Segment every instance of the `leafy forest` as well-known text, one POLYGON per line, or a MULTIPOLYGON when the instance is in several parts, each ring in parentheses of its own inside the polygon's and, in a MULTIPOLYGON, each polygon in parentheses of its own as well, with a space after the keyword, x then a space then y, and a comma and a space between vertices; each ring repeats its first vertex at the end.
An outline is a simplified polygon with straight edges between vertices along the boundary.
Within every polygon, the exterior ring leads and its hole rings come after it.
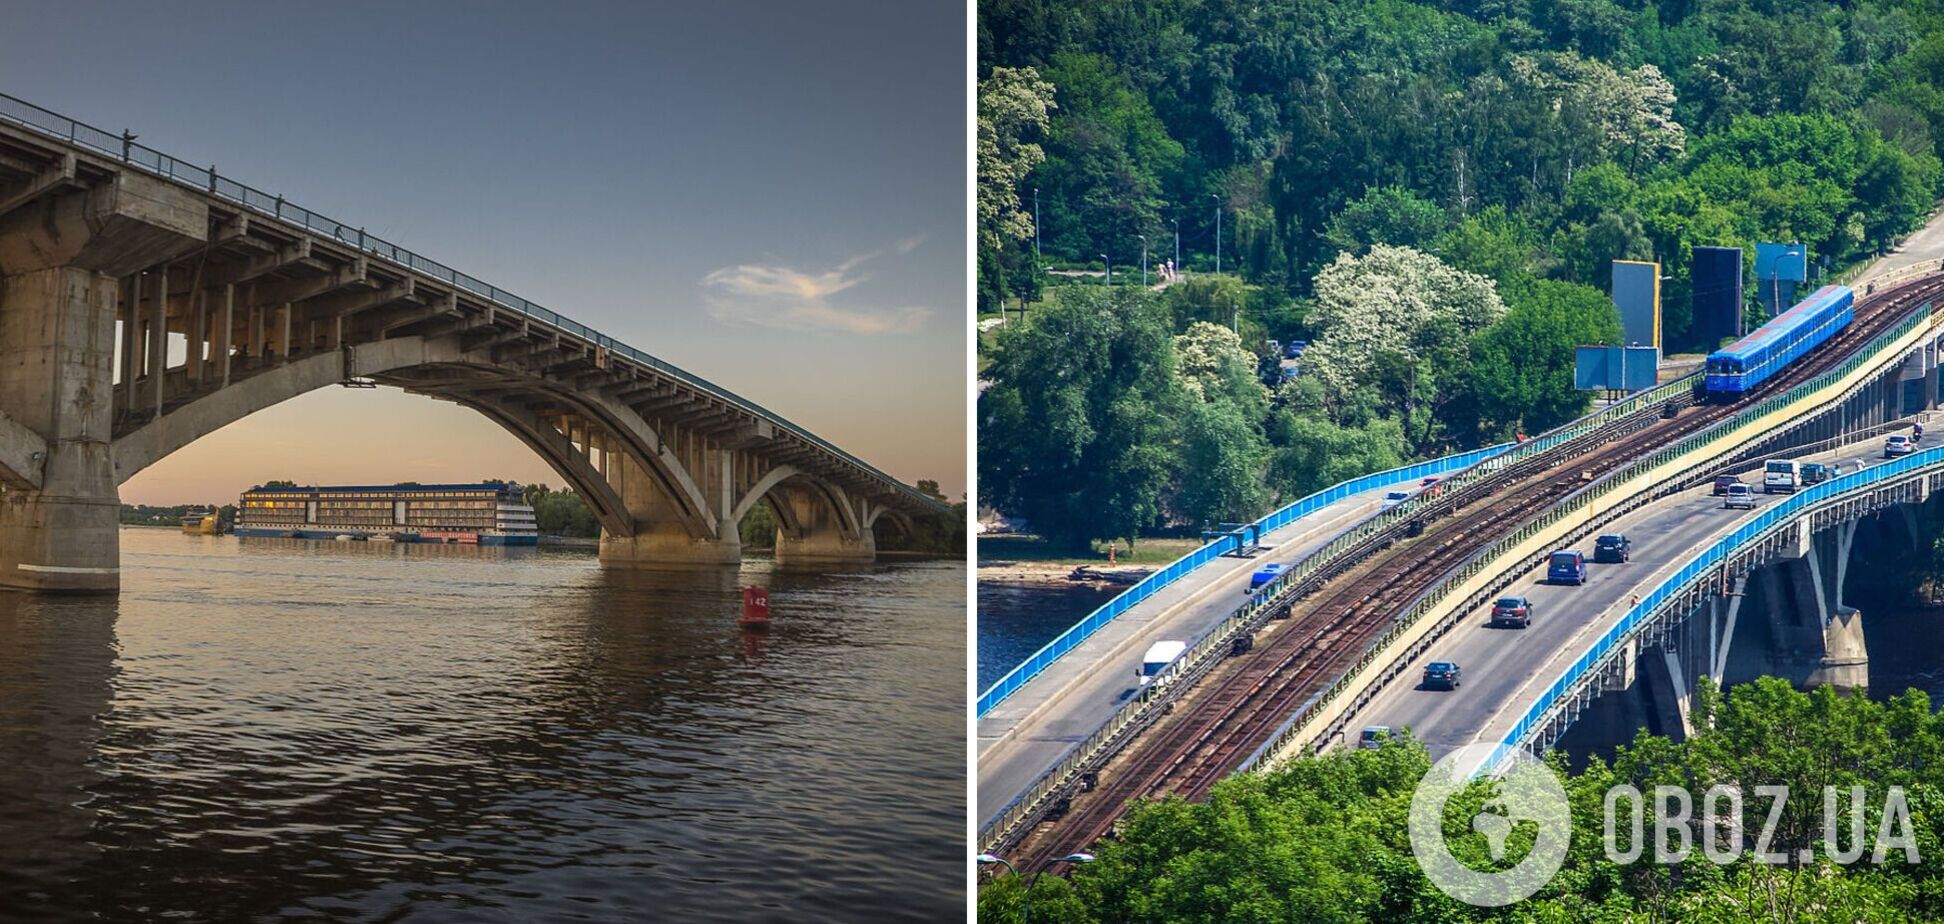
MULTIPOLYGON (((1199 804, 1176 799, 1143 805, 1071 877, 1040 876, 1027 897, 1019 879, 1005 875, 983 884, 978 895, 981 922, 1034 922, 1685 921, 1899 922, 1944 920, 1944 812, 1944 719, 1916 689, 1885 701, 1838 694, 1825 687, 1806 694, 1773 677, 1720 693, 1702 680, 1694 711, 1697 734, 1682 743, 1641 733, 1631 745, 1572 774, 1553 758, 1568 797, 1573 824, 1565 866, 1534 896, 1504 908, 1478 908, 1449 899, 1424 876, 1413 854, 1406 823, 1414 787, 1432 765, 1423 747, 1412 740, 1299 760, 1275 773, 1230 777, 1199 804), (1706 831, 1698 806, 1684 825, 1692 855, 1679 865, 1657 865, 1651 847, 1625 865, 1609 859, 1604 847, 1606 793, 1622 783, 1648 794, 1658 785, 1678 786, 1698 795, 1719 784, 1748 791, 1734 820, 1745 834, 1741 856, 1722 866, 1703 855, 1706 831), (1871 847, 1849 864, 1833 862, 1825 850, 1824 786, 1838 786, 1838 848, 1871 847), (1890 786, 1902 787, 1908 815, 1880 841, 1890 786), (1853 840, 1845 797, 1852 786, 1864 787, 1863 840, 1853 840), (1791 858, 1777 865, 1754 860, 1758 832, 1774 830, 1766 851, 1791 858), (1917 856, 1892 846, 1881 864, 1873 862, 1874 846, 1909 834, 1917 856), (1790 794, 1771 823, 1773 803, 1754 786, 1785 785, 1790 794)), ((1461 859, 1481 870, 1491 868, 1485 836, 1464 824, 1486 799, 1482 784, 1450 801, 1445 834, 1461 859)), ((1534 842, 1526 825, 1505 841, 1504 860, 1516 862, 1534 842)), ((1632 838, 1621 820, 1615 845, 1624 852, 1632 838)))
POLYGON ((1246 518, 1352 475, 1545 430, 1587 411, 1589 396, 1572 390, 1572 347, 1620 339, 1607 290, 1611 259, 1660 261, 1666 351, 1706 352, 1690 328, 1690 248, 1774 241, 1805 243, 1817 278, 1836 278, 1921 226, 1944 187, 1944 8, 1934 0, 1870 0, 1840 4, 1799 0, 1476 0, 1472 2, 981 0, 978 13, 978 296, 982 322, 980 428, 981 498, 1066 544, 1246 518), (1294 359, 1270 342, 1309 344, 1294 359), (1162 276, 1178 250, 1185 275, 1162 276))

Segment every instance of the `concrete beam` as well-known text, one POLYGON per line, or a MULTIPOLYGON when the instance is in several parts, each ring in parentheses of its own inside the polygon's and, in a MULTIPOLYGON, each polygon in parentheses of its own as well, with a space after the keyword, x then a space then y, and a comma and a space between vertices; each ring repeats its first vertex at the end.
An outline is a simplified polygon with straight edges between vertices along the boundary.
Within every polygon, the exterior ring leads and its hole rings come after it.
POLYGON ((367 275, 368 265, 366 260, 360 257, 320 277, 304 279, 278 280, 260 286, 254 296, 264 303, 304 302, 351 287, 371 288, 373 284, 367 275))
POLYGON ((244 283, 311 261, 312 243, 310 237, 303 237, 272 252, 236 262, 224 264, 211 269, 206 284, 215 287, 244 283))
POLYGON ((12 275, 65 265, 119 278, 202 248, 208 233, 208 206, 191 191, 135 173, 119 173, 97 185, 38 198, 0 216, 0 274, 12 275))
POLYGON ((37 432, 0 413, 0 479, 13 487, 38 489, 42 486, 44 465, 47 455, 46 441, 37 432))
POLYGON ((21 189, 6 195, 0 195, 0 217, 53 193, 80 187, 76 175, 76 159, 71 153, 63 155, 59 162, 34 177, 21 189))

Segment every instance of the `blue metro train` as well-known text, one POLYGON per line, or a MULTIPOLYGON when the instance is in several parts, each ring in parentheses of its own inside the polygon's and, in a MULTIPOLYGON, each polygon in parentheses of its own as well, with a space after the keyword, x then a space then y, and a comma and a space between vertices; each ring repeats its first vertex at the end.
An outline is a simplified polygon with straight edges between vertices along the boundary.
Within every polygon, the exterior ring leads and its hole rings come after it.
POLYGON ((1754 331, 1707 357, 1704 387, 1706 398, 1717 401, 1731 401, 1752 390, 1795 360, 1806 354, 1844 329, 1853 321, 1854 291, 1847 286, 1825 286, 1754 331))

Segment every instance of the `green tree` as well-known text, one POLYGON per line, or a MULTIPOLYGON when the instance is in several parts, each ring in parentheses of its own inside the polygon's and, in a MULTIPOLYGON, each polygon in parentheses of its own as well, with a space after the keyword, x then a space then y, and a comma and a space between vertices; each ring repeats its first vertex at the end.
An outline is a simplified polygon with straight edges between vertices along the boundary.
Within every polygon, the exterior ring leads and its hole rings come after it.
POLYGON ((1339 251, 1360 255, 1375 243, 1423 249, 1446 230, 1450 221, 1444 210, 1435 203, 1421 197, 1411 190, 1396 186, 1375 186, 1366 190, 1363 196, 1346 204, 1329 222, 1324 231, 1324 238, 1339 251))
POLYGON ((1044 152, 1034 139, 1046 131, 1053 107, 1053 86, 1041 79, 1035 69, 998 68, 979 86, 976 140, 978 181, 976 203, 979 257, 979 285, 983 302, 996 302, 1009 292, 1002 254, 1020 240, 1029 239, 1034 235, 1033 216, 1021 208, 1018 189, 1026 176, 1044 160, 1044 152))
POLYGON ((981 494, 1000 507, 1028 518, 1041 534, 1074 548, 1093 538, 1130 536, 1155 522, 1160 513, 1160 491, 1176 467, 1176 423, 1188 399, 1177 376, 1167 315, 1157 297, 1137 290, 1072 287, 1030 315, 1025 324, 1003 326, 987 377, 991 383, 978 402, 981 494))
POLYGON ((1578 284, 1526 277, 1512 282, 1499 290, 1510 308, 1504 318, 1479 334, 1472 350, 1469 402, 1460 402, 1450 423, 1454 431, 1462 428, 1464 419, 1475 420, 1478 431, 1467 435, 1467 443, 1508 439, 1515 431, 1536 434, 1579 417, 1588 410, 1590 394, 1575 389, 1573 378, 1576 346, 1615 343, 1622 338, 1618 314, 1609 298, 1599 290, 1578 284))

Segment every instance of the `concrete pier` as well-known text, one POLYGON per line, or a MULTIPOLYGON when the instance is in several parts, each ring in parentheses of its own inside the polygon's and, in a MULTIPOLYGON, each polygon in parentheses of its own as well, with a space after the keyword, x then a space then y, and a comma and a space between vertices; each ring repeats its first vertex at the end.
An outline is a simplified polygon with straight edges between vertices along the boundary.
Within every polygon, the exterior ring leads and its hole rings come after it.
POLYGON ((0 411, 20 427, 12 434, 14 444, 38 440, 42 448, 26 451, 31 470, 14 472, 0 500, 0 587, 49 591, 112 591, 118 588, 118 483, 113 462, 114 366, 118 304, 132 311, 145 280, 140 269, 183 254, 203 242, 208 212, 192 195, 159 181, 123 172, 102 185, 55 194, 0 215, 0 411))

